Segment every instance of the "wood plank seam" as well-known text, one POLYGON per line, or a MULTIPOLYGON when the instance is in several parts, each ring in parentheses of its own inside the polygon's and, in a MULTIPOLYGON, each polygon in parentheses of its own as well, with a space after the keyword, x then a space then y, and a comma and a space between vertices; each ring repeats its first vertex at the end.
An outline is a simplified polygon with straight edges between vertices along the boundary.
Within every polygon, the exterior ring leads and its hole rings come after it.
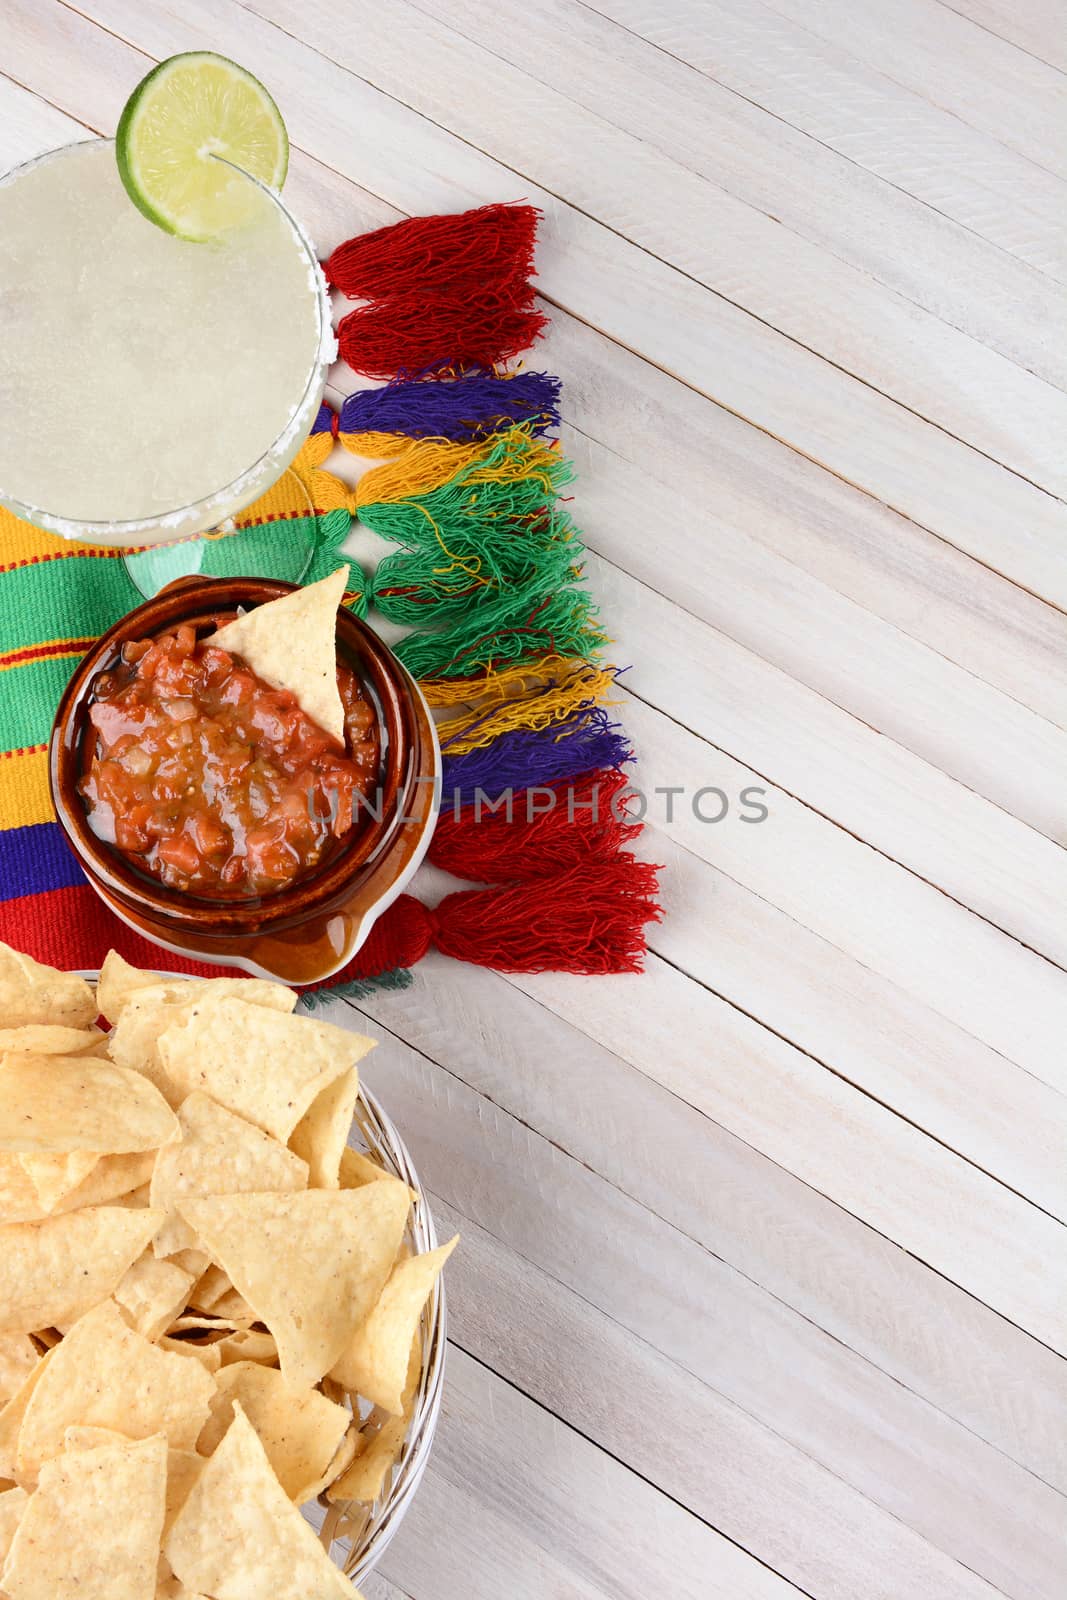
POLYGON ((773 108, 746 94, 734 85, 711 76, 657 40, 640 33, 609 13, 601 10, 590 0, 571 0, 574 4, 612 25, 649 48, 657 51, 698 77, 715 82, 716 86, 798 134, 806 138, 863 173, 872 180, 894 190, 938 216, 978 238, 1011 259, 1020 260, 997 240, 989 238, 963 220, 939 208, 927 196, 915 194, 883 173, 865 166, 845 150, 839 150, 808 129, 802 128, 773 108))
MULTIPOLYGON (((693 273, 660 255, 650 246, 636 240, 611 223, 597 217, 577 201, 569 199, 537 179, 537 187, 567 208, 607 231, 658 263, 737 310, 795 347, 803 350, 847 378, 862 385, 904 411, 1026 483, 1057 503, 1067 503, 1064 498, 1019 468, 1010 465, 865 377, 843 365, 797 336, 785 331, 763 315, 693 273)), ((490 151, 473 139, 444 126, 412 104, 374 81, 337 62, 331 62, 413 113, 431 122, 466 146, 486 156, 525 182, 535 182, 528 175, 490 151)), ((325 59, 323 52, 291 32, 244 0, 236 0, 237 4, 297 43, 325 59)), ((550 304, 558 304, 548 295, 542 295, 550 304)), ((72 9, 71 0, 60 0, 72 9)))
MULTIPOLYGON (((504 1117, 524 1128, 536 1139, 543 1140, 557 1149, 569 1160, 575 1161, 589 1170, 601 1181, 641 1206, 664 1226, 679 1234, 704 1253, 724 1261, 700 1239, 671 1219, 663 1215, 646 1201, 639 1199, 585 1162, 516 1113, 470 1082, 454 1067, 403 1039, 378 1018, 369 1018, 357 1002, 342 996, 343 1003, 374 1026, 385 1029, 390 1035, 437 1069, 462 1084, 470 1091, 489 1103, 504 1117)), ((888 1234, 852 1210, 822 1188, 795 1173, 789 1173, 790 1177, 850 1217, 863 1228, 901 1250, 918 1264, 975 1301, 1027 1339, 1031 1339, 1051 1354, 1063 1359, 1062 1354, 1047 1342, 986 1301, 972 1290, 913 1251, 902 1245, 888 1234)), ((709 1116, 708 1120, 765 1159, 773 1160, 741 1136, 725 1129, 709 1116)), ((1058 1220, 1035 1205, 1034 1210, 1050 1216, 1050 1221, 1058 1220)), ((734 1270, 739 1270, 733 1262, 726 1262, 734 1270)))
MULTIPOLYGON (((763 1028, 865 1097, 976 1170, 1052 1220, 1067 1226, 1067 1216, 1059 1216, 955 1146, 899 1109, 838 1067, 819 1056, 737 1002, 698 975, 687 970, 681 962, 656 949, 654 935, 650 942, 650 952, 655 958, 695 983, 737 1012, 763 1028)), ((676 1095, 685 1104, 710 1121, 714 1121, 707 1112, 684 1097, 676 1095)))
MULTIPOLYGON (((553 1418, 557 1423, 585 1441, 653 1491, 766 1569, 808 1600, 817 1600, 816 1596, 783 1573, 762 1557, 650 1479, 632 1463, 625 1460, 574 1422, 540 1401, 516 1378, 502 1371, 467 1347, 457 1338, 450 1335, 448 1345, 455 1348, 540 1411, 553 1418)), ((822 1463, 814 1463, 827 1471, 822 1463)), ((786 1439, 791 1448, 798 1448, 786 1439)), ((724 1396, 727 1404, 734 1404, 724 1396)))
MULTIPOLYGON (((505 66, 519 71, 551 93, 564 99, 577 110, 595 118, 598 122, 614 129, 620 136, 647 144, 667 161, 694 177, 707 183, 713 188, 783 228, 800 240, 821 250, 831 259, 850 271, 860 272, 869 277, 888 293, 911 305, 916 311, 933 317, 965 338, 971 338, 992 350, 996 349, 1016 366, 1061 392, 1067 391, 1067 380, 1062 376, 1055 377, 1038 371, 1028 361, 1017 355, 1009 355, 989 340, 954 321, 946 309, 935 310, 924 301, 898 284, 889 283, 869 266, 863 266, 832 246, 828 241, 811 237, 801 231, 793 224, 776 215, 767 203, 763 203, 734 187, 728 185, 724 174, 718 174, 714 176, 678 153, 653 142, 621 121, 616 121, 606 110, 600 109, 576 98, 574 93, 551 81, 544 71, 535 71, 529 62, 502 54, 474 32, 468 32, 457 23, 451 15, 443 16, 440 10, 427 0, 404 0, 405 4, 413 10, 455 33, 505 66)), ((599 18, 610 27, 619 27, 612 19, 604 18, 601 14, 582 4, 582 0, 566 0, 569 5, 576 6, 599 18)), ((256 9, 253 0, 239 0, 240 4, 266 20, 274 21, 263 12, 256 9)), ((725 93, 741 99, 730 86, 717 86, 725 93)), ((790 128, 800 138, 807 139, 812 137, 804 131, 790 128)), ((636 41, 640 38, 628 30, 621 30, 636 41)), ((777 118, 783 127, 791 126, 782 119, 777 118)), ((703 279, 696 278, 702 285, 711 288, 703 279)), ((854 163, 850 163, 859 171, 867 171, 854 163)), ((648 42, 640 40, 646 48, 653 48, 648 42)), ((877 175, 867 174, 873 181, 877 181, 877 175)), ((958 223, 952 222, 952 227, 961 227, 958 223)), ((823 149, 829 150, 829 146, 821 145, 823 149)))
MULTIPOLYGON (((842 832, 937 892, 969 914, 997 930, 1058 971, 1067 972, 1063 965, 997 922, 991 917, 975 909, 918 870, 894 857, 887 851, 824 812, 812 802, 797 794, 724 747, 715 743, 713 739, 664 707, 650 700, 630 686, 620 685, 624 692, 702 741, 718 753, 743 764, 772 790, 788 797, 842 832)), ((986 801, 1005 815, 1012 815, 992 801, 986 801)), ((977 795, 978 791, 968 790, 977 795)))

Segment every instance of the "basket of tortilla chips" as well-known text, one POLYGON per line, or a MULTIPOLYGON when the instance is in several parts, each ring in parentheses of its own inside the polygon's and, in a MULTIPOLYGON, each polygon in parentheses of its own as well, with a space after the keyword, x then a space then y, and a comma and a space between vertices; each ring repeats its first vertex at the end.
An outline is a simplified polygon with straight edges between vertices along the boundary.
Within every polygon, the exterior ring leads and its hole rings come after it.
POLYGON ((455 1242, 440 1247, 412 1165, 394 1126, 359 1080, 357 1064, 374 1041, 294 1012, 295 994, 267 980, 162 978, 109 955, 95 987, 81 974, 58 972, 0 944, 0 1595, 21 1600, 350 1600, 395 1531, 425 1466, 439 1409, 445 1344, 442 1267, 455 1242))

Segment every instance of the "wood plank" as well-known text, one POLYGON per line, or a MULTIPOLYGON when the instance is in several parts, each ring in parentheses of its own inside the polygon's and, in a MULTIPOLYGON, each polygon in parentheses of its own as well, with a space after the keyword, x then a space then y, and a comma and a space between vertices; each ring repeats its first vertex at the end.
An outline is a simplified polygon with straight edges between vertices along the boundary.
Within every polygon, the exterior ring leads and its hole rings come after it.
MULTIPOLYGON (((1062 1156, 1067 1130, 1067 1099, 727 878, 712 871, 715 965, 698 984, 671 962, 685 960, 685 944, 676 947, 668 930, 653 930, 653 942, 666 952, 650 955, 640 986, 615 976, 593 985, 561 975, 511 976, 507 981, 706 1115, 726 1123, 732 1096, 743 1095, 750 1114, 776 1116, 778 1107, 754 1100, 761 1064, 787 1041, 1062 1221, 1067 1220, 1067 1181, 1062 1156)), ((762 1136, 749 1134, 749 1143, 765 1150, 762 1136)))
POLYGON ((383 1556, 382 1570, 413 1594, 413 1600, 499 1600, 502 1582, 515 1600, 542 1600, 546 1594, 563 1600, 611 1600, 600 1587, 594 1588, 558 1561, 528 1534, 518 1507, 508 1517, 487 1504, 476 1488, 457 1487, 431 1463, 396 1539, 383 1556))
POLYGON ((942 0, 950 9, 982 26, 999 37, 1010 41, 1048 64, 1067 72, 1067 34, 1064 30, 1062 8, 1058 0, 942 0))
POLYGON ((1067 175, 1067 155, 1061 135, 1067 113, 1067 86, 1062 75, 934 0, 896 0, 891 14, 876 0, 772 0, 774 10, 834 43, 845 39, 849 53, 976 129, 980 129, 1047 170, 1067 175))
POLYGON ((599 220, 782 333, 1055 494, 1067 489, 1061 441, 1067 430, 1067 396, 783 225, 538 79, 401 0, 384 12, 370 0, 351 0, 341 24, 292 0, 256 0, 256 11, 341 62, 480 150, 491 147, 495 158, 549 193, 599 220), (446 86, 453 79, 482 82, 478 96, 454 96, 446 86), (438 70, 442 59, 450 61, 447 78, 438 70), (634 192, 645 196, 644 205, 634 207, 634 192))
MULTIPOLYGON (((1067 769, 1067 734, 892 624, 887 623, 724 520, 706 504, 653 477, 648 470, 567 426, 561 437, 580 474, 574 502, 588 547, 612 566, 681 607, 891 742, 1056 842, 1067 836, 1067 808, 1043 779, 1046 773, 1067 769)), ((1067 688, 1067 673, 1049 680, 1050 697, 1067 688)))
MULTIPOLYGON (((618 1058, 523 995, 501 1003, 501 980, 472 973, 453 995, 446 980, 434 985, 431 968, 414 1003, 407 994, 369 1001, 367 1008, 437 1061, 446 1042, 448 1066, 480 1091, 587 1162, 706 1247, 715 1248, 715 1199, 701 1178, 710 1166, 714 1126, 723 1128, 1055 1349, 1064 1347, 1064 1284, 1047 1266, 1067 1245, 1061 1225, 800 1052, 760 1030, 749 1030, 750 1053, 742 1076, 731 1059, 701 1041, 719 1038, 696 1027, 684 1040, 700 1066, 707 1117, 682 1101, 667 1098, 640 1072, 622 1069, 618 1058), (652 1127, 672 1154, 667 1172, 655 1151, 626 1155, 652 1127)), ((665 924, 652 941, 700 979, 714 960, 698 947, 692 922, 675 902, 691 893, 691 874, 676 892, 673 872, 664 883, 665 924)), ((660 840, 642 841, 661 856, 660 840)))
MULTIPOLYGON (((773 936, 748 896, 737 897, 730 884, 738 884, 884 978, 1054 1088, 1067 1089, 1061 1044, 1065 1028, 1063 979, 1060 972, 838 828, 830 833, 812 810, 772 790, 766 801, 772 813, 765 824, 744 826, 723 826, 700 822, 689 805, 676 805, 673 823, 666 820, 666 801, 655 815, 658 830, 715 871, 699 875, 688 861, 679 863, 677 883, 693 883, 692 917, 710 916, 736 940, 745 940, 748 922, 761 927, 751 946, 751 960, 759 962, 759 937, 774 946, 788 942, 790 931, 779 926, 773 936)), ((718 750, 702 752, 685 729, 669 724, 630 697, 621 713, 639 751, 637 781, 650 793, 655 785, 690 781, 719 786, 734 798, 761 778, 718 750)), ((817 984, 820 962, 834 972, 826 950, 813 947, 809 981, 817 984)), ((842 1001, 849 992, 847 982, 836 992, 842 1001)))
MULTIPOLYGON (((1067 675, 1063 668, 1064 625, 1060 615, 889 509, 565 314, 555 313, 544 346, 546 364, 564 377, 564 413, 580 432, 612 455, 621 474, 631 462, 669 494, 684 496, 690 508, 715 518, 714 542, 685 541, 693 578, 731 558, 736 531, 772 550, 790 565, 779 580, 786 588, 796 567, 1017 699, 1060 726, 1067 726, 1067 675)), ((639 549, 658 547, 673 534, 668 519, 649 508, 639 549)), ((597 492, 598 478, 587 481, 582 455, 581 506, 597 492)), ((331 238, 341 219, 325 211, 322 222, 331 238)), ((731 569, 721 587, 733 602, 735 574, 731 569)))
MULTIPOLYGON (((447 1389, 428 1478, 476 1504, 478 1518, 469 1538, 443 1539, 433 1491, 421 1490, 413 1507, 439 1523, 436 1537, 422 1524, 422 1536, 405 1543, 402 1533, 383 1561, 382 1571, 408 1588, 445 1600, 452 1596, 527 1599, 557 1593, 589 1600, 646 1600, 660 1582, 676 1600, 733 1600, 791 1600, 796 1590, 711 1529, 454 1345, 449 1349, 447 1389), (415 1561, 404 1558, 413 1542, 415 1561)), ((960 1595, 985 1591, 960 1587, 960 1595)))
MULTIPOLYGON (((1067 931, 1061 927, 1062 884, 1067 858, 1060 847, 839 710, 789 676, 593 555, 586 564, 595 596, 612 623, 615 660, 631 666, 633 692, 803 802, 1050 959, 1067 965, 1067 931)), ((947 913, 927 893, 932 925, 947 913)), ((1017 952, 1014 959, 1029 965, 1029 952, 1017 952)), ((972 930, 983 943, 991 932, 972 930)), ((923 893, 914 883, 904 893, 923 893)))
MULTIPOLYGON (((547 205, 542 277, 549 296, 772 433, 919 521, 1037 593, 1067 601, 1067 541, 1054 531, 1067 520, 1067 507, 779 335, 590 219, 524 183, 524 190, 547 205), (795 393, 806 393, 806 407, 795 406, 795 393)), ((122 0, 91 0, 91 15, 157 55, 198 43, 235 54, 272 82, 285 103, 294 142, 407 211, 443 209, 515 193, 515 174, 232 2, 210 6, 191 0, 180 22, 122 0)), ((19 47, 37 59, 32 76, 55 87, 62 74, 57 60, 59 41, 49 34, 47 51, 40 38, 39 8, 34 9, 35 32, 24 26, 19 47)), ((129 63, 114 86, 115 114, 128 87, 129 63)), ((86 76, 81 50, 72 49, 71 75, 86 76)), ((92 41, 85 47, 113 59, 113 46, 92 41)))
POLYGON ((361 1589, 364 1600, 417 1600, 417 1597, 411 1595, 391 1583, 378 1572, 373 1572, 370 1576, 362 1581, 361 1589))
MULTIPOLYGON (((476 1358, 514 1378, 531 1397, 694 1510, 704 1505, 727 1533, 743 1542, 755 1542, 742 1519, 730 1456, 747 1468, 752 1480, 781 1481, 782 1473, 766 1464, 767 1441, 752 1423, 758 1419, 928 1541, 1011 1596, 1053 1596, 1061 1569, 1056 1531, 1065 1509, 1063 1498, 799 1319, 793 1319, 787 1367, 780 1365, 773 1321, 783 1310, 765 1297, 755 1313, 732 1300, 706 1328, 717 1366, 711 1390, 649 1348, 583 1299, 435 1197, 431 1201, 441 1229, 461 1232, 461 1246, 450 1267, 449 1309, 452 1338, 476 1358), (1033 1543, 1020 1551, 1019 1526, 1031 1529, 1033 1543), (745 1315, 743 1341, 727 1315, 745 1315)), ((831 1542, 818 1524, 841 1495, 816 1481, 815 1538, 831 1542)), ((837 1560, 852 1560, 852 1552, 838 1549, 837 1560)), ((789 1460, 784 1476, 796 1483, 789 1460)), ((813 1588, 810 1567, 802 1582, 813 1588)))
MULTIPOLYGON (((401 1041, 420 1005, 418 985, 395 1005, 379 994, 352 1011, 393 1035, 376 1053, 378 1072, 367 1070, 370 1087, 384 1096, 413 1153, 423 1183, 450 1205, 713 1388, 725 1371, 756 1363, 735 1393, 743 1405, 758 1405, 759 1370, 789 1373, 797 1315, 1058 1488, 1067 1487, 1067 1456, 1058 1418, 1067 1390, 1064 1363, 1028 1336, 733 1136, 648 1084, 639 1094, 652 1116, 631 1129, 635 1074, 614 1065, 611 1080, 621 1086, 618 1130, 598 1143, 593 1159, 627 1185, 641 1184, 642 1200, 634 1199, 509 1112, 537 1088, 520 1085, 515 1070, 496 1072, 509 1098, 500 1107, 401 1041), (711 1229, 700 1243, 689 1232, 705 1216, 711 1229), (784 1325, 766 1309, 779 1303, 791 1309, 784 1325), (736 1359, 724 1356, 723 1341, 735 1347, 736 1359)), ((433 1043, 448 1068, 470 1058, 470 1042, 439 1033, 433 1043)), ((828 1425, 825 1437, 844 1447, 850 1432, 828 1425)), ((435 966, 448 964, 433 955, 419 966, 420 985, 435 966)), ((582 1129, 572 1123, 565 1132, 566 1142, 582 1141, 582 1129)), ((340 1021, 342 1001, 333 1001, 327 1014, 340 1021)), ((509 1034, 504 1061, 510 1064, 516 1047, 509 1034)), ((604 1058, 595 1047, 593 1070, 604 1058)))
MULTIPOLYGON (((798 235, 1032 372, 1062 387, 1067 364, 1049 332, 1064 325, 1064 304, 1055 284, 1047 277, 734 93, 574 0, 538 0, 532 27, 530 9, 519 0, 412 0, 420 13, 427 13, 523 72, 570 100, 763 213, 792 234, 798 235)), ((795 258, 782 232, 769 241, 774 254, 795 258)), ((663 203, 663 191, 652 187, 653 204, 663 203)), ((295 6, 284 0, 287 17, 295 17, 295 6)))
POLYGON ((757 0, 677 0, 651 7, 646 0, 587 0, 593 8, 757 104, 947 216, 1062 281, 1067 275, 1067 248, 1062 223, 1061 180, 894 81, 875 66, 863 65, 848 49, 849 28, 841 39, 830 42, 757 0))

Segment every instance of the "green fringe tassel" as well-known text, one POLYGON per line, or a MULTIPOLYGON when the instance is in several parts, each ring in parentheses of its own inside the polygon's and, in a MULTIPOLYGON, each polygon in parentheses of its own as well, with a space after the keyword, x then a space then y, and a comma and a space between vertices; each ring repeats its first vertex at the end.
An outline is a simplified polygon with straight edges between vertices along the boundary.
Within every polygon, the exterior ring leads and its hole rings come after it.
POLYGON ((486 539, 473 539, 468 533, 452 538, 446 553, 427 522, 421 545, 383 558, 373 577, 373 603, 382 614, 399 623, 418 625, 430 620, 443 623, 469 612, 479 611, 509 589, 528 591, 539 582, 541 593, 549 593, 571 581, 585 551, 566 512, 546 509, 542 518, 521 523, 501 522, 486 539))
POLYGON ((575 572, 570 580, 548 593, 540 576, 522 588, 498 594, 494 599, 469 611, 444 630, 411 633, 396 646, 396 653, 416 678, 463 678, 506 664, 514 664, 552 654, 589 658, 608 641, 596 620, 598 610, 575 572))
POLYGON ((373 978, 365 979, 353 979, 331 987, 327 984, 317 989, 303 991, 298 1002, 299 1008, 309 1013, 321 1008, 335 998, 357 1001, 370 997, 374 992, 407 990, 413 983, 413 975, 409 969, 392 969, 373 978))

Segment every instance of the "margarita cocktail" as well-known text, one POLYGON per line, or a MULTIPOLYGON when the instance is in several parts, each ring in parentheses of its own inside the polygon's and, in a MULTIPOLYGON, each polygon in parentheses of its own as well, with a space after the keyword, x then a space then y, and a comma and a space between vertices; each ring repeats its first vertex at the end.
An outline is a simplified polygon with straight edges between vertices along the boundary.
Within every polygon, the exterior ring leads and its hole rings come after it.
POLYGON ((19 516, 60 535, 118 546, 167 542, 215 528, 278 480, 311 429, 334 348, 325 287, 310 243, 270 188, 232 166, 226 175, 228 226, 207 239, 181 238, 157 225, 132 203, 119 170, 114 142, 100 139, 67 147, 30 162, 0 181, 0 501, 19 516))

